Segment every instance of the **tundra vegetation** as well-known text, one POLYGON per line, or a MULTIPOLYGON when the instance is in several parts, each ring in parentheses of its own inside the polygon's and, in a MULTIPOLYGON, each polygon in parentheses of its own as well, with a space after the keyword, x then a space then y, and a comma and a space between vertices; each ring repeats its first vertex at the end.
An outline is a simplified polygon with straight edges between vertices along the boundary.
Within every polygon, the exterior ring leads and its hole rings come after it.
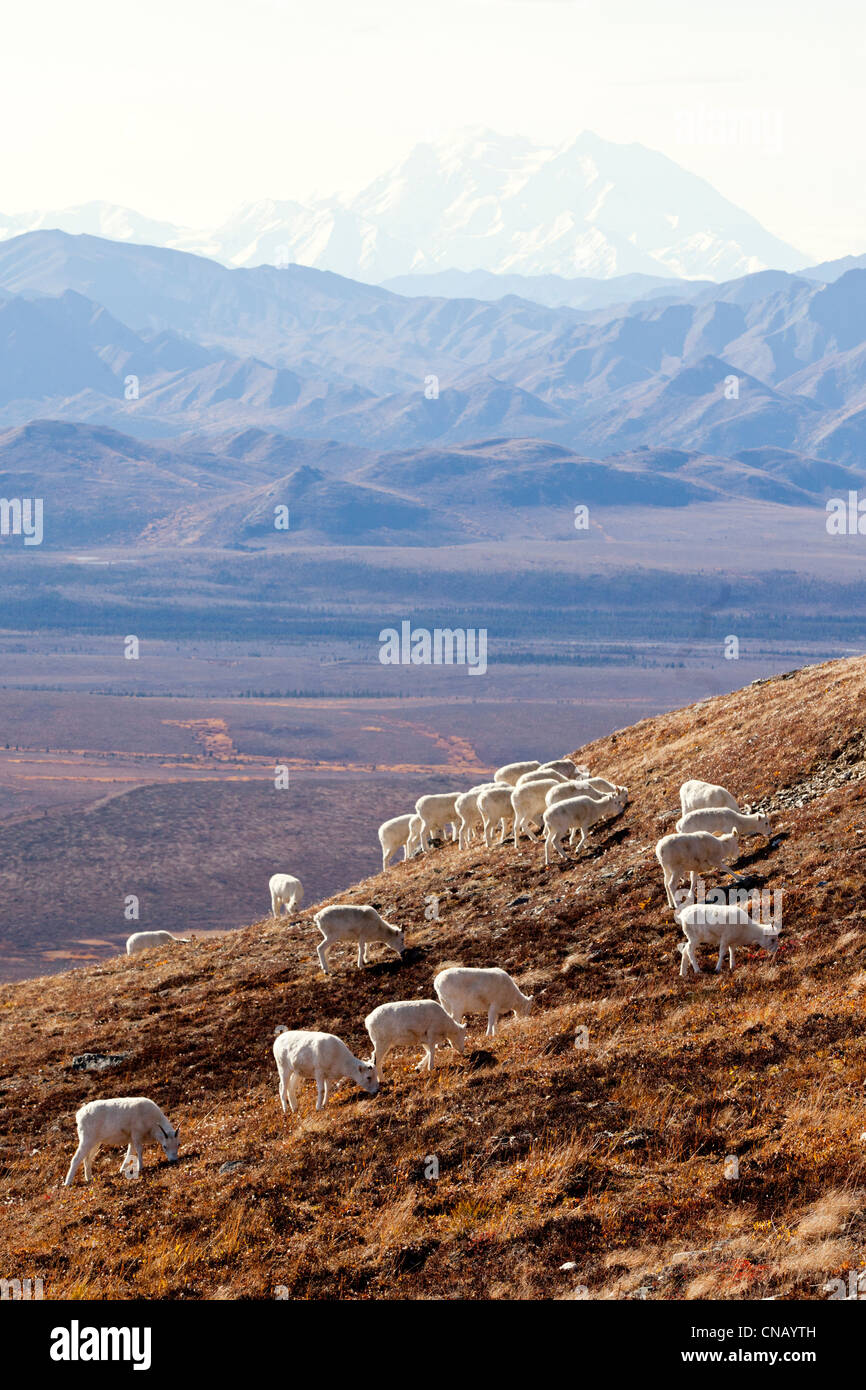
POLYGON ((581 855, 544 868, 542 846, 448 842, 357 884, 340 901, 376 905, 407 934, 404 957, 376 946, 369 966, 357 969, 347 946, 330 976, 317 969, 315 903, 302 909, 299 928, 264 915, 243 930, 136 960, 121 956, 71 972, 0 987, 3 1058, 0 1164, 4 1188, 0 1268, 26 1267, 52 1298, 269 1298, 280 1284, 294 1297, 572 1298, 580 1285, 598 1298, 823 1298, 826 1283, 866 1264, 866 1151, 863 1103, 866 1063, 866 658, 817 666, 622 729, 575 751, 575 758, 630 789, 624 814, 594 830, 581 855), (682 933, 668 905, 653 846, 680 816, 679 787, 691 777, 719 784, 772 820, 773 836, 742 844, 735 868, 757 886, 785 887, 784 929, 772 961, 761 948, 737 947, 736 969, 713 974, 714 948, 698 947, 706 973, 680 975, 682 933), (483 1015, 468 1016, 465 1051, 417 1073, 418 1049, 392 1053, 378 1096, 339 1081, 321 1112, 310 1084, 299 1089, 299 1112, 287 1120, 277 1098, 271 1046, 276 1025, 331 1031, 359 1058, 370 1055, 363 1019, 388 999, 430 998, 438 971, 459 965, 505 969, 536 1003, 486 1038, 483 1015), (152 1097, 182 1130, 181 1163, 146 1162, 140 1181, 124 1183, 114 1153, 95 1157, 92 1183, 61 1186, 75 1143, 74 1113, 83 1102, 120 1093, 152 1097), (73 1071, 69 1059, 85 1051, 128 1054, 107 1076, 73 1071), (423 915, 429 894, 439 895, 438 921, 423 915))

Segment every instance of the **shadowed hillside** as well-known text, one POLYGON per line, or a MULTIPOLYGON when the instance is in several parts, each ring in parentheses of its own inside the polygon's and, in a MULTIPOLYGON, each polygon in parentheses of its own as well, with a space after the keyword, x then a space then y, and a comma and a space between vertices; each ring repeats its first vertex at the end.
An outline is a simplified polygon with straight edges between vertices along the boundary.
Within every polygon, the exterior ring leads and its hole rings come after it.
POLYGON ((45 1297, 270 1298, 281 1284, 292 1297, 506 1297, 679 1298, 821 1298, 825 1282, 866 1264, 866 1103, 866 733, 866 658, 808 668, 631 727, 579 749, 581 761, 630 788, 631 802, 622 818, 593 834, 581 859, 545 870, 540 846, 440 850, 361 883, 341 899, 375 903, 407 929, 404 963, 375 947, 373 965, 358 973, 347 949, 334 951, 330 978, 317 971, 312 905, 285 926, 266 919, 229 936, 0 989, 3 1219, 0 1267, 45 1280, 45 1297), (775 837, 747 840, 737 868, 754 886, 784 890, 783 941, 774 964, 761 952, 740 950, 734 974, 680 979, 677 939, 652 847, 674 827, 679 783, 692 775, 724 783, 743 801, 770 809, 775 837), (300 1116, 283 1120, 270 1044, 277 1023, 337 1032, 357 1054, 369 1055, 364 1015, 387 999, 430 996, 436 968, 458 962, 507 968, 537 1001, 528 1020, 506 1019, 492 1041, 473 1018, 465 1058, 441 1051, 431 1077, 415 1073, 416 1054, 396 1053, 375 1099, 341 1082, 325 1112, 314 1113, 312 1086, 304 1087, 300 1116), (90 1186, 59 1187, 75 1146, 73 1112, 83 1100, 113 1094, 150 1095, 181 1128, 181 1162, 171 1169, 148 1149, 142 1181, 128 1184, 117 1173, 121 1155, 102 1151, 90 1186), (89 1051, 126 1055, 118 1068, 99 1074, 70 1069, 73 1056, 89 1051), (438 899, 439 921, 424 919, 431 894, 438 899))

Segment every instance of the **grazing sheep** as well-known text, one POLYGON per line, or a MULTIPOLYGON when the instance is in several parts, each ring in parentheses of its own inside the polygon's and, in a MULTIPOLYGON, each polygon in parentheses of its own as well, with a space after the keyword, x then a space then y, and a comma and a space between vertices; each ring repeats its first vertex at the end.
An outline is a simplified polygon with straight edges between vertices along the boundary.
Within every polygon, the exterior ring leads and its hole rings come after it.
POLYGON ((335 1035, 318 1031, 292 1030, 280 1025, 272 1048, 280 1077, 279 1096, 284 1115, 288 1104, 293 1114, 298 1110, 297 1087, 301 1078, 315 1078, 317 1090, 316 1111, 323 1109, 327 1103, 329 1088, 333 1083, 345 1078, 354 1082, 368 1094, 375 1095, 379 1088, 374 1067, 354 1056, 345 1044, 335 1035))
POLYGON ((501 825, 500 844, 504 843, 505 836, 511 825, 513 814, 511 798, 513 790, 511 784, 501 783, 478 794, 478 808, 481 815, 484 829, 485 847, 490 848, 496 828, 501 825))
POLYGON ((680 969, 681 976, 686 977, 690 963, 696 974, 702 973, 696 954, 696 947, 701 944, 718 945, 719 951, 714 973, 721 972, 724 955, 728 953, 730 970, 734 969, 734 947, 739 946, 756 945, 764 947, 770 955, 774 955, 779 945, 779 928, 765 926, 753 919, 745 909, 736 905, 697 903, 692 902, 675 911, 674 915, 685 934, 687 940, 678 947, 682 954, 680 969))
POLYGON ((565 774, 551 769, 542 768, 522 775, 515 784, 515 788, 521 787, 527 784, 542 780, 554 780, 561 784, 568 780, 565 774))
POLYGON ((735 829, 730 834, 718 836, 702 831, 685 834, 670 834, 661 838, 656 845, 655 855, 663 871, 666 895, 670 906, 676 910, 677 904, 673 893, 680 881, 688 875, 690 879, 690 892, 694 899, 697 874, 716 869, 731 873, 728 862, 736 856, 738 848, 738 836, 735 829))
POLYGON ((422 823, 421 819, 415 812, 389 819, 379 827, 378 836, 382 852, 382 864, 383 872, 388 866, 388 862, 394 853, 402 848, 404 852, 403 861, 407 860, 419 849, 422 823))
POLYGON ((272 916, 276 918, 281 916, 284 908, 290 913, 299 908, 303 898, 303 888, 299 879, 291 875, 282 873, 276 873, 269 879, 269 886, 271 901, 272 916))
POLYGON ((416 813, 421 819, 421 848, 425 853, 429 848, 429 841, 433 838, 447 838, 445 828, 449 823, 452 827, 452 839, 456 839, 456 827, 458 823, 456 808, 456 802, 461 793, 428 794, 418 799, 415 806, 416 813))
POLYGON ((487 1036, 494 1037, 499 1016, 512 1012, 524 1017, 530 1014, 534 997, 524 995, 509 974, 500 968, 479 968, 451 967, 439 972, 434 979, 434 989, 441 1003, 457 1024, 462 1024, 465 1014, 487 1013, 487 1036))
POLYGON ((607 794, 598 800, 591 796, 576 796, 547 807, 543 817, 545 848, 545 865, 549 865, 551 848, 555 849, 562 859, 566 857, 558 842, 565 833, 579 829, 581 837, 576 850, 579 854, 587 837, 587 832, 594 824, 621 813, 626 803, 623 793, 607 794))
POLYGON ((358 943, 357 964, 359 968, 368 962, 368 948, 371 943, 380 942, 402 956, 405 947, 403 930, 385 921, 374 907, 367 905, 350 905, 332 904, 321 909, 313 919, 324 939, 318 947, 317 953, 323 973, 329 974, 328 953, 334 944, 345 941, 358 943))
POLYGON ((144 1146, 147 1142, 159 1143, 170 1163, 177 1162, 179 1129, 175 1130, 160 1108, 152 1100, 142 1097, 93 1100, 81 1106, 75 1114, 79 1142, 65 1179, 65 1186, 72 1185, 79 1166, 83 1163, 85 1181, 90 1182, 93 1160, 101 1145, 128 1147, 119 1171, 129 1178, 138 1178, 141 1172, 144 1146))
POLYGON ((472 788, 458 797, 455 803, 455 808, 459 821, 459 849, 468 848, 475 832, 481 830, 483 826, 483 817, 478 805, 478 798, 481 792, 494 789, 497 784, 485 783, 472 788))
POLYGON ((589 780, 570 780, 556 785, 548 790, 545 801, 548 807, 562 801, 578 796, 589 796, 597 800, 608 794, 601 790, 594 788, 589 780))
POLYGON ((377 1078, 381 1078, 387 1056, 395 1047, 420 1045, 425 1052, 415 1070, 432 1070, 437 1044, 450 1045, 452 1049, 462 1054, 464 1050, 467 1030, 460 1026, 436 1000, 423 999, 408 1001, 395 1001, 378 1006, 365 1018, 365 1025, 373 1046, 373 1053, 370 1060, 377 1078))
POLYGON ((769 817, 760 813, 747 814, 724 807, 705 807, 688 812, 676 823, 677 833, 687 833, 695 831, 705 831, 717 835, 729 832, 735 828, 741 837, 756 836, 762 835, 769 839, 772 833, 769 817))
POLYGON ((533 831, 530 822, 534 820, 541 822, 545 807, 545 796, 551 788, 560 784, 557 778, 550 778, 514 787, 511 796, 511 802, 514 812, 513 840, 517 849, 519 832, 524 831, 533 842, 538 838, 533 831))
POLYGON ((128 956, 153 947, 164 947, 176 943, 189 944, 193 938, 187 938, 175 936, 167 931, 143 931, 132 934, 126 941, 126 952, 128 956))
POLYGON ((578 765, 568 759, 560 759, 542 764, 542 769, 547 769, 559 772, 565 776, 568 780, 584 778, 589 776, 589 768, 585 765, 578 765))
POLYGON ((683 817, 693 810, 714 807, 725 807, 739 812, 740 807, 730 792, 722 786, 697 780, 689 780, 682 784, 680 791, 680 803, 683 817))
POLYGON ((496 770, 493 781, 497 783, 504 783, 513 786, 524 773, 539 769, 540 763, 535 760, 517 762, 505 765, 496 770))
POLYGON ((594 790, 609 794, 620 792, 627 792, 627 788, 614 784, 605 778, 598 776, 587 778, 590 785, 594 790))

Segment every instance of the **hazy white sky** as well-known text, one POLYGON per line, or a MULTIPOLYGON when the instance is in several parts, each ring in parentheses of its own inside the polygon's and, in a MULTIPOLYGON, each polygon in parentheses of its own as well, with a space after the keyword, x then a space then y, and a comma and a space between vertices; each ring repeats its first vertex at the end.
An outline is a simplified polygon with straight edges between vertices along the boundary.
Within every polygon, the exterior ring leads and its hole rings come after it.
POLYGON ((700 174, 776 233, 817 259, 866 250, 866 158, 863 145, 866 8, 861 0, 587 0, 145 0, 32 0, 6 10, 0 108, 0 211, 11 213, 102 199, 190 225, 212 224, 247 200, 297 197, 353 190, 399 159, 417 140, 436 139, 469 124, 558 144, 587 128, 612 141, 641 141, 700 174), (712 117, 723 113, 739 136, 722 144, 713 139, 712 117))

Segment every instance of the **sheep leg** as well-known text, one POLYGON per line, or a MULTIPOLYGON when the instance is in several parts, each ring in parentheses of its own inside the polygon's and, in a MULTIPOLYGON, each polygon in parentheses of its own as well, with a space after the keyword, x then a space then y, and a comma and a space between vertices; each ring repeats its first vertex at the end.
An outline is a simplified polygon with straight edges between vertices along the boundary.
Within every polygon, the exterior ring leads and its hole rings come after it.
POLYGON ((424 1041, 422 1045, 424 1051, 424 1055, 418 1064, 416 1064, 415 1070, 420 1071, 426 1068, 428 1072, 432 1070, 434 1057, 435 1043, 433 1045, 428 1041, 424 1041))
POLYGON ((551 838, 550 842, 559 855, 561 859, 565 860, 567 857, 559 841, 559 837, 554 833, 551 838))
POLYGON ((698 960, 694 943, 690 938, 687 947, 687 953, 691 964, 695 974, 699 974, 703 973, 698 960))
POLYGON ((363 966, 365 958, 365 946, 363 942, 359 941, 358 945, 357 962, 357 966, 359 969, 363 966))
POLYGON ((289 1105, 292 1113, 297 1113, 299 1106, 297 1092, 300 1078, 298 1073, 290 1072, 288 1078, 288 1095, 289 1105))
POLYGON ((133 1152, 133 1143, 130 1139, 125 1156, 121 1164, 119 1171, 121 1175, 125 1175, 127 1171, 132 1169, 134 1165, 133 1152))
POLYGON ((728 953, 729 955, 729 969, 732 971, 734 968, 734 946, 730 945, 728 953))
POLYGON ((586 833, 582 826, 580 828, 580 839, 576 848, 575 855, 579 856, 587 837, 586 833))
POLYGON ((676 903, 673 891, 673 886, 678 880, 672 870, 665 870, 664 879, 665 877, 665 891, 669 905, 672 909, 676 909, 676 903))
POLYGON ((286 1112, 286 1106, 287 1088, 285 1075, 280 1070, 279 1093, 279 1098, 284 1115, 286 1112))
MULTIPOLYGON (((86 1157, 89 1158, 87 1147, 83 1139, 79 1144, 72 1159, 66 1176, 64 1185, 71 1186, 79 1167, 86 1157)), ((89 1174, 85 1166, 85 1181, 89 1180, 89 1174)))
POLYGON ((326 975, 330 973, 328 968, 327 953, 329 943, 325 940, 317 947, 317 954, 321 968, 326 975))
POLYGON ((722 935, 720 942, 718 957, 715 968, 715 973, 719 973, 721 970, 724 957, 728 949, 728 943, 726 937, 722 935))
POLYGON ((491 1037, 495 1036, 496 1026, 498 1018, 498 1014, 496 1006, 491 1004, 488 1010, 488 1018, 486 1036, 491 1037))
POLYGON ((275 918, 279 916, 279 912, 278 903, 276 895, 272 892, 271 895, 271 915, 275 918))
POLYGON ((316 1078, 317 1093, 316 1112, 323 1109, 327 1100, 327 1084, 323 1076, 317 1073, 316 1078))

